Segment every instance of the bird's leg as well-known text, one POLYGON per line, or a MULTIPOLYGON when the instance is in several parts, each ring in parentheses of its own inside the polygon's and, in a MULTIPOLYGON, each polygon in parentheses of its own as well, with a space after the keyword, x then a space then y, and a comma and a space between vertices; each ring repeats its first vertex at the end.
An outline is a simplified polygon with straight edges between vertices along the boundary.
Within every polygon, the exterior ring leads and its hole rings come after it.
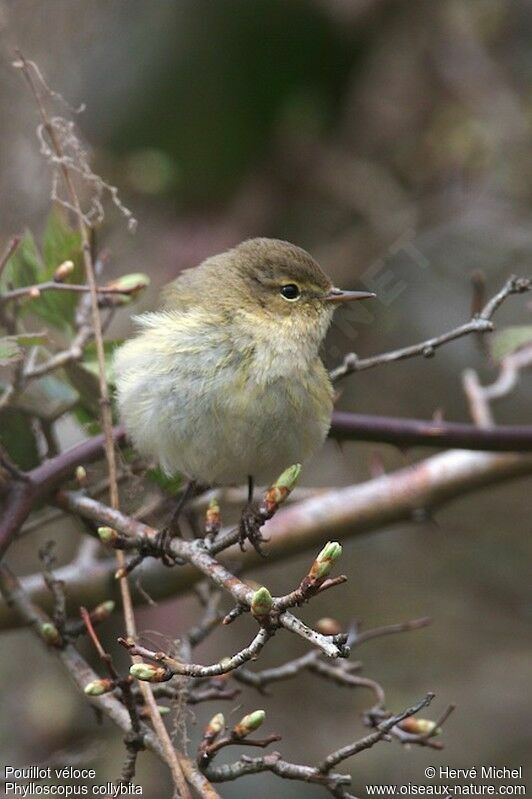
POLYGON ((166 529, 169 531, 170 537, 181 536, 181 532, 179 522, 180 517, 187 503, 193 497, 196 487, 196 480, 191 480, 187 482, 184 490, 178 500, 176 506, 169 523, 166 529))
POLYGON ((158 547, 162 553, 162 560, 165 565, 174 565, 177 561, 168 554, 168 547, 171 539, 177 536, 181 537, 181 532, 179 524, 179 519, 186 504, 193 495, 196 487, 196 483, 193 479, 187 482, 184 490, 178 500, 174 511, 170 520, 169 524, 164 527, 159 534, 157 543, 158 547))
POLYGON ((239 530, 240 535, 239 542, 241 550, 244 551, 246 538, 250 542, 259 555, 265 557, 260 545, 265 541, 260 529, 266 520, 260 512, 258 507, 253 503, 254 485, 254 481, 252 476, 248 476, 248 496, 247 503, 243 510, 239 530))

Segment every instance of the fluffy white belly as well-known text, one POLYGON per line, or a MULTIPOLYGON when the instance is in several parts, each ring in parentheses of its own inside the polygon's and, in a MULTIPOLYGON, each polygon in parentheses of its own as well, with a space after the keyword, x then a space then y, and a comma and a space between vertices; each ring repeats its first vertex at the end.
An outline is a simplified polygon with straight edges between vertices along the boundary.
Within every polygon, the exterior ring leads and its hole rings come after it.
POLYGON ((177 380, 175 372, 157 376, 136 369, 135 380, 118 380, 118 399, 122 418, 138 450, 157 459, 166 474, 185 473, 188 477, 207 483, 231 484, 244 481, 251 474, 258 484, 267 484, 293 463, 304 461, 318 449, 327 434, 332 406, 330 392, 323 388, 323 374, 305 375, 306 387, 289 375, 264 383, 248 381, 244 384, 238 379, 238 370, 227 368, 219 371, 208 381, 190 373, 181 374, 177 380))

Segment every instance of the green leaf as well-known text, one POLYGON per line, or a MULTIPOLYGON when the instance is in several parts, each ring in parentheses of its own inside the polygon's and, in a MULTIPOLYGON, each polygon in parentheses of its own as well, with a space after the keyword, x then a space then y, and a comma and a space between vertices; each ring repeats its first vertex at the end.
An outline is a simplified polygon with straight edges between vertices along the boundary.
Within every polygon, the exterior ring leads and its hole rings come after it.
POLYGON ((524 325, 522 326, 510 326, 494 333, 491 338, 491 353, 494 361, 499 362, 508 355, 525 346, 532 343, 532 325, 524 325))
POLYGON ((0 337, 0 366, 6 366, 19 360, 23 357, 23 347, 33 346, 47 342, 47 337, 42 334, 21 334, 19 335, 0 337))
POLYGON ((16 465, 23 470, 28 470, 38 465, 40 461, 37 442, 33 428, 27 415, 13 408, 5 408, 0 413, 0 442, 16 465))
MULTIPOLYGON (((115 350, 123 343, 124 339, 115 339, 115 340, 104 341, 105 368, 107 383, 112 385, 114 380, 112 369, 112 359, 115 350)), ((99 370, 96 346, 95 342, 91 342, 85 347, 82 361, 83 366, 98 376, 99 370)))
MULTIPOLYGON (((99 419, 99 399, 100 395, 99 376, 99 369, 95 342, 92 342, 85 347, 82 362, 71 362, 65 366, 65 371, 72 385, 80 395, 80 403, 85 412, 89 414, 89 419, 84 418, 84 423, 90 420, 99 419)), ((123 340, 112 340, 104 343, 106 381, 112 386, 112 356, 115 349, 121 344, 123 340)))
POLYGON ((17 249, 8 261, 2 275, 0 282, 0 290, 5 290, 11 288, 19 288, 35 284, 42 281, 44 273, 44 266, 41 259, 32 234, 27 229, 17 249))
POLYGON ((110 288, 119 291, 124 292, 124 294, 135 294, 144 289, 150 285, 150 278, 145 273, 131 273, 120 277, 107 284, 105 288, 110 288))
POLYGON ((6 366, 18 360, 22 357, 22 351, 13 337, 2 337, 0 340, 0 366, 6 366))
POLYGON ((78 395, 65 379, 59 377, 60 372, 45 375, 37 381, 31 381, 27 386, 18 401, 21 407, 30 414, 36 415, 43 414, 49 417, 59 415, 62 411, 66 412, 78 400, 78 395))
POLYGON ((80 396, 80 402, 84 409, 94 418, 98 418, 99 414, 99 399, 100 395, 99 380, 97 374, 80 363, 75 362, 71 362, 65 365, 64 369, 69 379, 70 383, 80 396))
MULTIPOLYGON (((43 281, 53 280, 56 269, 64 261, 69 260, 74 263, 74 268, 64 283, 82 283, 84 279, 84 273, 82 259, 81 237, 77 231, 70 227, 63 214, 59 209, 55 209, 49 216, 43 238, 43 250, 44 268, 42 277, 43 281)), ((39 298, 29 305, 29 310, 55 327, 61 329, 68 329, 74 326, 75 311, 81 295, 73 292, 61 291, 49 291, 43 293, 39 298)))
MULTIPOLYGON (((54 209, 48 218, 43 238, 42 258, 30 231, 26 232, 15 254, 9 260, 3 273, 0 289, 23 287, 53 280, 57 267, 66 260, 71 260, 74 264, 74 269, 65 282, 76 283, 83 282, 82 248, 80 234, 69 225, 61 209, 54 209)), ((48 291, 33 299, 25 299, 21 306, 20 314, 32 313, 58 329, 67 330, 73 326, 75 311, 81 295, 77 293, 64 291, 48 291)))
POLYGON ((164 474, 160 468, 147 469, 146 477, 151 481, 155 483, 167 493, 173 496, 177 495, 183 486, 183 479, 181 475, 177 475, 173 477, 169 477, 164 474))
POLYGON ((60 209, 56 208, 49 215, 43 237, 43 258, 50 275, 54 272, 57 267, 65 260, 71 260, 72 253, 78 253, 81 257, 81 238, 79 232, 70 226, 66 219, 64 214, 60 209))

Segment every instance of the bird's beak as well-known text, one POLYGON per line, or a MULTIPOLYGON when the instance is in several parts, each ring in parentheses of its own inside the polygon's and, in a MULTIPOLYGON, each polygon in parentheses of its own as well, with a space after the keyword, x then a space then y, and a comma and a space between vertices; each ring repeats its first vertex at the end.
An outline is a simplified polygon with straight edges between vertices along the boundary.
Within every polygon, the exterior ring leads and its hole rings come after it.
POLYGON ((334 286, 324 298, 325 301, 333 303, 341 303, 372 298, 376 298, 376 294, 372 292, 362 291, 344 291, 335 287, 334 286))

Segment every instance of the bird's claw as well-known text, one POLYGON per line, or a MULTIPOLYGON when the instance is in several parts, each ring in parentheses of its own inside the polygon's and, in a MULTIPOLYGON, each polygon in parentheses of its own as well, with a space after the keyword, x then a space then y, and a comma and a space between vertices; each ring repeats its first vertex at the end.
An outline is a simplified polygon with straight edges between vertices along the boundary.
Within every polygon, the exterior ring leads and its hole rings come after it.
POLYGON ((245 551, 245 541, 248 540, 256 551, 262 557, 267 557, 260 545, 269 541, 262 535, 261 528, 266 521, 263 516, 259 511, 256 505, 249 503, 244 509, 241 517, 239 529, 239 543, 241 551, 245 551))
POLYGON ((170 526, 166 526, 161 530, 158 533, 153 542, 155 551, 160 558, 164 566, 171 567, 178 565, 183 565, 184 561, 170 551, 170 546, 173 536, 174 538, 173 532, 170 526))

